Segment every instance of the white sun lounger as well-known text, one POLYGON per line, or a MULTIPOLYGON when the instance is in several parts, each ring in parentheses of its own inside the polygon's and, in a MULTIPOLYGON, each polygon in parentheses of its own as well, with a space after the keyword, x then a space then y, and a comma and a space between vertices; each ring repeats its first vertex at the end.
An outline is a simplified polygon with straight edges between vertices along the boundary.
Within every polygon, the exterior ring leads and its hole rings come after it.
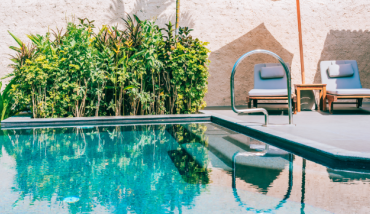
MULTIPOLYGON (((258 100, 286 100, 288 99, 286 74, 284 68, 278 63, 268 63, 266 64, 256 64, 254 68, 254 87, 248 94, 246 101, 248 104, 248 108, 251 108, 253 102, 253 107, 257 108, 258 100)), ((295 115, 297 110, 296 101, 296 96, 292 92, 292 96, 293 109, 295 115)), ((272 103, 275 104, 287 104, 285 103, 272 103)), ((286 65, 289 67, 289 64, 286 65)))
POLYGON ((370 98, 370 89, 362 88, 359 73, 357 62, 354 60, 342 60, 340 61, 322 61, 320 64, 321 75, 321 79, 323 84, 327 84, 327 98, 329 105, 329 111, 332 115, 333 111, 333 103, 339 99, 356 99, 357 108, 361 107, 363 98, 370 98))

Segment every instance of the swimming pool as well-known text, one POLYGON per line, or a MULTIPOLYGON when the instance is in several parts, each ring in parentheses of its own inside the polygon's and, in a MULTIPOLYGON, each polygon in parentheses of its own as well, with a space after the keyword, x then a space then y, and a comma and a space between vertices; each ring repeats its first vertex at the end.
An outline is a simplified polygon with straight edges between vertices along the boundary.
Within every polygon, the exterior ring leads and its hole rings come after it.
POLYGON ((10 130, 1 130, 0 143, 0 213, 166 213, 366 213, 370 212, 370 200, 367 195, 370 191, 370 174, 333 170, 254 139, 212 123, 189 123, 183 124, 121 126, 93 126, 62 128, 46 128, 10 130))

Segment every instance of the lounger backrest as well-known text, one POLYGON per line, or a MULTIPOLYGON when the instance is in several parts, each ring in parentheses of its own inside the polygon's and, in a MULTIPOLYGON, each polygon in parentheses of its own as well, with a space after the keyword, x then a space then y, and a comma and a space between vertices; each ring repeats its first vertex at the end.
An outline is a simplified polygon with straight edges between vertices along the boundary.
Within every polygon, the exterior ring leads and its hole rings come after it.
POLYGON ((327 84, 327 90, 344 89, 349 89, 362 88, 362 87, 359 74, 358 66, 356 60, 345 60, 337 61, 333 60, 335 61, 320 61, 321 80, 323 84, 327 84), (343 64, 349 64, 351 65, 353 70, 353 76, 334 77, 330 77, 329 72, 329 67, 335 65, 340 65, 343 64))
MULTIPOLYGON (((279 63, 267 63, 265 64, 256 64, 254 68, 254 89, 286 89, 287 87, 287 80, 285 72, 283 68, 284 73, 282 78, 270 78, 266 79, 261 77, 261 71, 263 67, 272 67, 281 66, 282 69, 282 65, 279 63)), ((290 71, 290 67, 288 63, 287 62, 287 65, 290 71)))

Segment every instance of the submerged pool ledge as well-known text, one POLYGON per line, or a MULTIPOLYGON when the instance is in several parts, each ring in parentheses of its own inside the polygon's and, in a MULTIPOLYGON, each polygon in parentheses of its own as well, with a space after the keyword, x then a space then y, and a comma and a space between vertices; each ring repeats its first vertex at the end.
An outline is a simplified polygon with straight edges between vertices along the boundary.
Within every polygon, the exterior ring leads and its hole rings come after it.
POLYGON ((1 129, 19 129, 40 128, 53 127, 53 128, 62 127, 117 125, 131 125, 154 124, 180 123, 199 122, 212 122, 264 142, 280 148, 309 160, 314 161, 334 169, 364 171, 362 170, 370 171, 370 153, 366 152, 361 152, 349 151, 322 143, 307 139, 284 132, 276 131, 271 128, 262 126, 262 121, 253 125, 237 119, 209 111, 202 111, 202 114, 170 115, 158 115, 136 116, 123 116, 69 118, 33 119, 29 117, 11 117, 1 122, 1 129))

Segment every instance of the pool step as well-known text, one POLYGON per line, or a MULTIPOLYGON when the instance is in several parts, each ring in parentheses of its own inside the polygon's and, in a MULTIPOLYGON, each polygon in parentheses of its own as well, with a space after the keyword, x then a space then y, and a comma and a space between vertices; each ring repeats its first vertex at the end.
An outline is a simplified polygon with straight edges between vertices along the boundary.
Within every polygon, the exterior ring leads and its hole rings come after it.
POLYGON ((208 139, 207 149, 212 153, 209 155, 200 151, 204 151, 203 144, 190 143, 181 145, 197 162, 203 166, 207 163, 205 160, 208 158, 212 166, 222 166, 223 169, 228 170, 232 169, 232 158, 236 152, 252 154, 251 156, 246 156, 238 157, 236 162, 237 164, 262 168, 277 169, 281 170, 285 168, 289 162, 288 159, 289 153, 272 146, 266 146, 266 144, 242 134, 227 130, 212 124, 205 124, 207 127, 206 136, 208 139), (254 153, 260 153, 265 152, 265 156, 253 156, 254 153), (202 155, 206 155, 209 157, 202 157, 202 155))

